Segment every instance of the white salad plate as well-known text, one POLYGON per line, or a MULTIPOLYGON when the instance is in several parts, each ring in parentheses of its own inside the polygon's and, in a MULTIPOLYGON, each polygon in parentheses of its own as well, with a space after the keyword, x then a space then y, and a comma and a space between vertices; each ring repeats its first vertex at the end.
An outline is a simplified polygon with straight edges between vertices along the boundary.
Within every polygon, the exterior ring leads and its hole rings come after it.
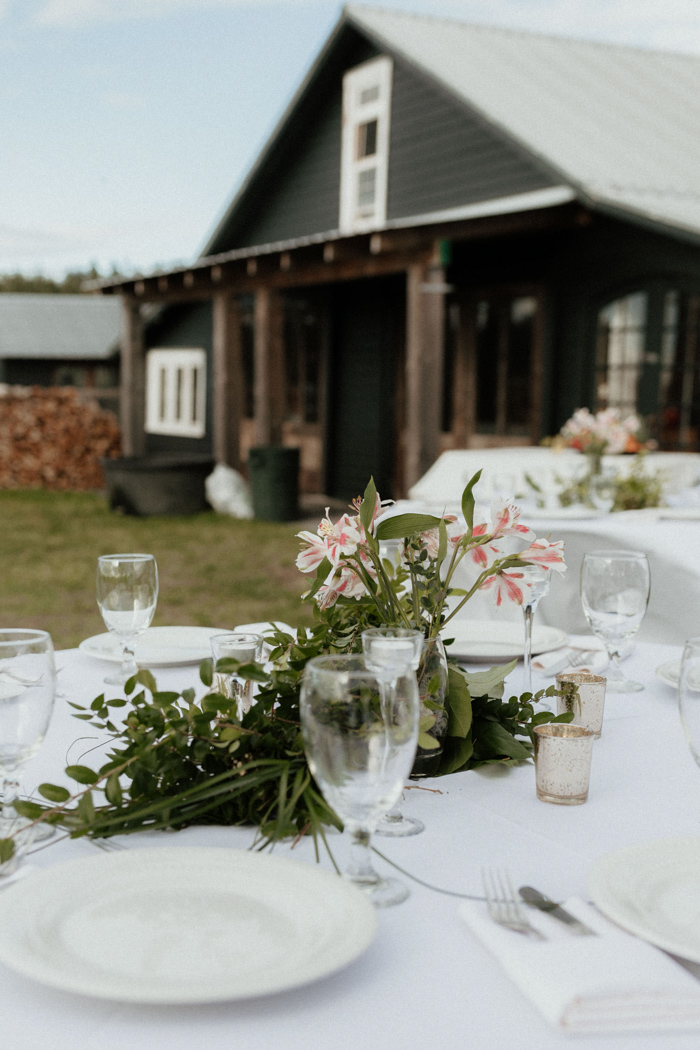
POLYGON ((588 875, 588 889, 593 901, 606 916, 631 933, 675 955, 700 964, 700 836, 645 842, 616 851, 595 863, 588 875))
POLYGON ((339 970, 363 953, 376 935, 374 906, 353 885, 320 867, 258 853, 230 849, 173 847, 112 852, 57 864, 9 887, 0 897, 0 962, 22 975, 61 990, 121 1002, 160 1004, 187 1004, 246 999, 302 986, 339 970))
MULTIPOLYGON (((137 637, 135 647, 135 658, 138 665, 146 667, 163 667, 193 664, 211 656, 210 638, 226 629, 194 626, 173 626, 171 627, 150 627, 137 637)), ((121 663, 122 650, 118 638, 109 632, 84 639, 79 645, 80 650, 93 657, 115 663, 121 663)))
MULTIPOLYGON (((464 660, 479 662, 491 660, 511 660, 522 656, 524 651, 524 623, 499 621, 473 620, 451 621, 442 631, 443 638, 454 638, 454 643, 448 647, 448 654, 464 660)), ((568 642, 568 635, 563 630, 549 626, 534 625, 533 629, 532 642, 532 653, 536 654, 561 648, 568 642)))

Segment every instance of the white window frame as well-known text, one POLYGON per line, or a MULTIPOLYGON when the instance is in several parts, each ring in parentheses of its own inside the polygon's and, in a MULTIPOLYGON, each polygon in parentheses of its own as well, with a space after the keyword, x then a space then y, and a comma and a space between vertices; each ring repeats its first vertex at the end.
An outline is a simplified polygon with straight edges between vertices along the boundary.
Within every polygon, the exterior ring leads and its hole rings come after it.
POLYGON ((389 160, 389 148, 393 62, 389 56, 380 56, 348 71, 343 77, 343 100, 339 228, 342 233, 362 232, 384 225, 386 218, 389 160), (377 120, 377 150, 373 156, 358 158, 357 153, 360 126, 372 120, 377 120), (375 197, 372 205, 360 206, 358 202, 360 174, 375 169, 375 197), (377 97, 363 102, 362 93, 378 87, 377 97))
POLYGON ((201 348, 168 348, 152 348, 146 354, 146 418, 145 429, 146 433, 193 438, 205 437, 206 423, 206 351, 201 348))

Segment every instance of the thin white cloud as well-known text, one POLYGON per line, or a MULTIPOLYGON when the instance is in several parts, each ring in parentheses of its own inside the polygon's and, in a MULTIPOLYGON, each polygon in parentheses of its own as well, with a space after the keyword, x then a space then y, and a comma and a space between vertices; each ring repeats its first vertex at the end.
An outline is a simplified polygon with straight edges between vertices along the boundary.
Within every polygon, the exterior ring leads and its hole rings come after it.
MULTIPOLYGON (((38 25, 72 28, 103 22, 139 20, 167 16, 181 11, 219 8, 268 6, 280 0, 46 0, 33 19, 38 25)), ((288 4, 300 4, 312 2, 311 0, 281 0, 288 4)), ((1 5, 7 0, 0 0, 1 5)))

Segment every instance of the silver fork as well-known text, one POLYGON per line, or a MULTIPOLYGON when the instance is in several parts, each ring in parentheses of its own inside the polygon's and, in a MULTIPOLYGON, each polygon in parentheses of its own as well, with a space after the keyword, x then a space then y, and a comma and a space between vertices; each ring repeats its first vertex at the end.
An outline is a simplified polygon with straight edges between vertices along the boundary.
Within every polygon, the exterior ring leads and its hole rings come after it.
POLYGON ((547 939, 536 928, 529 923, 514 892, 508 872, 497 869, 482 869, 482 881, 490 918, 496 923, 514 931, 541 940, 547 939))

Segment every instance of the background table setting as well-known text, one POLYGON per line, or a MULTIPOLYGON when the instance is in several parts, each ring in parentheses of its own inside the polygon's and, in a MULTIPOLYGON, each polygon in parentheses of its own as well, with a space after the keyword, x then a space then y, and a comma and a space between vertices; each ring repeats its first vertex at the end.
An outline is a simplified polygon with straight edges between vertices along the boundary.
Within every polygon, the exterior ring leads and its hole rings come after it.
MULTIPOLYGON (((650 595, 647 558, 627 550, 586 558, 581 599, 596 640, 549 626, 532 631, 532 612, 546 597, 553 570, 564 572, 560 543, 536 540, 509 505, 473 532, 468 490, 462 502, 468 528, 424 518, 384 519, 371 482, 356 519, 320 523, 317 537, 305 532, 297 567, 318 577, 312 598, 328 609, 348 584, 348 564, 380 558, 379 539, 408 533, 393 569, 386 560, 387 588, 375 600, 397 601, 413 587, 427 631, 385 625, 363 630, 362 651, 318 656, 305 663, 299 703, 304 750, 318 789, 346 826, 326 828, 327 850, 310 835, 286 833, 264 853, 258 827, 195 823, 183 829, 89 838, 93 804, 83 794, 72 825, 89 834, 69 838, 65 825, 41 840, 21 827, 22 864, 0 877, 0 1011, 7 1046, 176 1048, 197 1046, 304 1047, 562 1047, 571 1034, 585 1034, 600 1048, 617 1048, 621 1031, 630 1047, 695 1046, 700 1025, 700 720, 700 649, 688 648, 681 673, 682 645, 634 641, 650 595), (439 731, 436 697, 448 682, 440 635, 444 596, 430 610, 418 597, 434 588, 424 567, 454 550, 447 577, 464 553, 474 552, 478 589, 496 588, 496 609, 505 594, 515 595, 521 621, 498 635, 459 632, 467 621, 455 619, 441 629, 465 673, 448 671, 468 684, 482 719, 501 705, 499 679, 486 665, 526 654, 506 675, 503 697, 532 724, 535 766, 500 724, 496 757, 472 769, 436 777, 430 734, 439 731), (570 914, 510 902, 511 888, 533 887, 570 914), (406 593, 389 586, 394 568, 400 585, 402 557, 418 568, 406 593), (609 675, 602 725, 594 726, 588 706, 605 695, 600 670, 609 675), (497 539, 517 533, 525 537, 517 554, 500 551, 497 539), (623 667, 607 666, 601 640, 623 667), (327 577, 327 557, 342 548, 327 577), (480 551, 488 541, 496 560, 480 551)), ((119 698, 137 666, 150 667, 164 713, 177 702, 196 710, 232 711, 235 725, 252 726, 267 702, 263 677, 249 671, 270 657, 283 684, 286 664, 274 664, 280 635, 260 624, 199 628, 149 627, 157 599, 157 568, 147 554, 101 557, 97 597, 114 640, 97 635, 55 655, 60 685, 48 731, 37 725, 24 734, 36 742, 20 756, 23 793, 60 803, 113 755, 119 725, 145 726, 119 698)), ((8 697, 39 687, 52 673, 23 677, 3 664, 8 697)), ((460 741, 459 704, 443 727, 446 740, 460 741)), ((241 731, 232 725, 218 741, 235 755, 241 731)), ((118 811, 122 794, 113 784, 107 799, 118 811)), ((282 691, 269 717, 285 718, 282 691)), ((18 780, 17 767, 0 751, 0 762, 18 780)), ((286 653, 312 651, 309 636, 286 653)), ((343 638, 343 604, 332 629, 343 638)), ((154 681, 142 672, 139 679, 156 697, 154 681)))

